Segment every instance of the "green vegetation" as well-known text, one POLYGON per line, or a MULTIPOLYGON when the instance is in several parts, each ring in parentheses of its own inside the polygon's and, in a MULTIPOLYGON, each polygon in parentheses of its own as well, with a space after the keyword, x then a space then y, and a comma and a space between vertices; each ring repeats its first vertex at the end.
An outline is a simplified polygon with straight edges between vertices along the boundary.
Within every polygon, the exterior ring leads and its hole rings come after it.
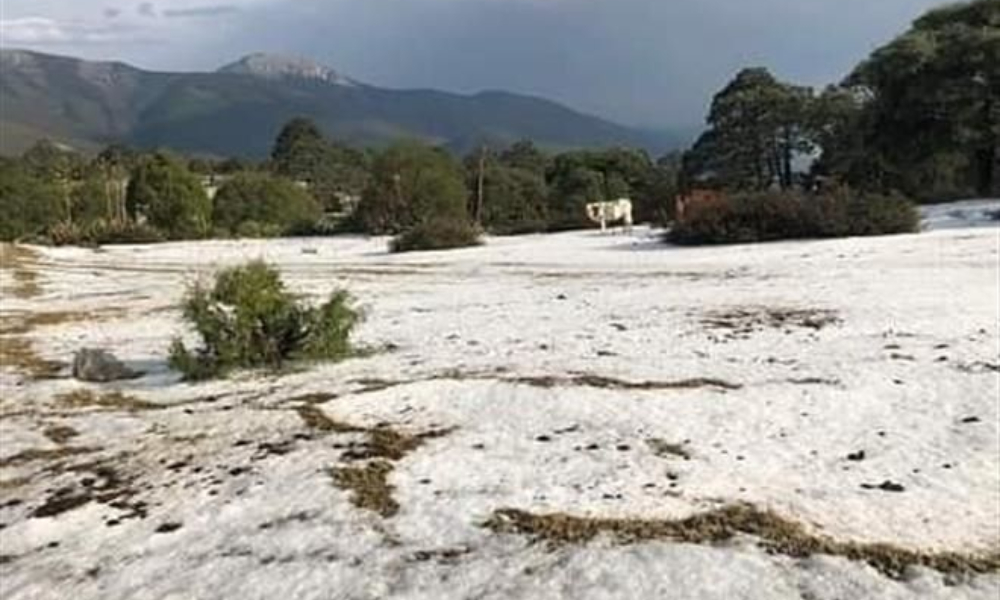
POLYGON ((215 227, 226 232, 252 237, 265 236, 269 228, 276 235, 301 233, 309 230, 322 216, 322 209, 317 200, 304 189, 289 180, 266 173, 245 172, 235 175, 220 188, 213 201, 212 221, 215 227))
POLYGON ((763 68, 744 69, 713 100, 708 119, 708 128, 685 157, 681 181, 685 188, 708 187, 733 191, 763 191, 776 187, 786 190, 831 179, 864 191, 887 193, 894 190, 921 201, 939 201, 963 197, 1000 195, 1000 48, 1000 1, 978 0, 934 9, 917 20, 909 31, 876 51, 839 85, 829 87, 818 95, 811 89, 780 81, 763 68), (809 173, 797 174, 791 169, 795 158, 814 151, 820 155, 809 173))
POLYGON ((445 151, 412 142, 404 142, 393 146, 381 153, 374 162, 371 182, 364 192, 356 217, 364 231, 374 234, 399 234, 426 220, 444 218, 465 218, 467 194, 459 165, 445 151))
POLYGON ((350 334, 362 315, 351 306, 351 298, 345 291, 334 292, 325 304, 315 308, 301 305, 285 287, 277 271, 262 262, 253 262, 246 265, 225 270, 218 274, 211 289, 198 285, 190 289, 183 305, 184 316, 201 338, 202 346, 191 352, 179 338, 174 341, 170 350, 170 365, 184 374, 186 378, 196 380, 223 376, 234 368, 263 368, 276 369, 293 360, 313 360, 336 361, 351 356, 350 334))
POLYGON ((786 239, 797 239, 905 233, 917 231, 919 226, 919 216, 914 205, 904 198, 894 195, 887 196, 857 193, 844 188, 821 195, 806 195, 795 192, 765 192, 737 193, 693 206, 683 220, 674 225, 669 235, 670 241, 680 244, 711 244, 759 242, 786 239))
MULTIPOLYGON (((623 147, 547 153, 528 140, 516 141, 510 135, 470 135, 437 148, 418 141, 399 142, 382 150, 357 150, 324 135, 331 122, 296 118, 282 124, 284 111, 269 110, 265 121, 276 135, 267 161, 176 157, 161 152, 144 153, 113 145, 92 159, 53 143, 39 142, 18 158, 0 160, 0 238, 93 244, 227 236, 323 235, 347 231, 394 236, 392 251, 459 247, 477 243, 479 232, 502 235, 592 227, 584 207, 588 203, 630 198, 635 221, 676 225, 671 238, 682 243, 727 242, 903 232, 916 229, 916 214, 903 198, 925 201, 1000 195, 1000 55, 1000 1, 979 0, 933 10, 916 21, 911 30, 874 52, 840 84, 818 91, 778 79, 764 67, 743 68, 710 102, 706 130, 688 151, 655 158, 640 150, 623 147), (709 189, 725 199, 675 215, 677 194, 705 199, 709 189), (447 149, 472 148, 460 162, 447 149)), ((203 123, 209 113, 225 131, 241 129, 246 112, 205 113, 204 98, 182 85, 157 91, 154 76, 120 67, 120 78, 146 82, 150 94, 165 93, 172 116, 203 123)), ((251 78, 225 79, 233 88, 201 90, 222 107, 245 92, 245 101, 264 101, 267 97, 251 78)), ((75 103, 81 115, 92 114, 100 98, 75 103)), ((487 94, 481 100, 506 101, 505 95, 487 94)), ((395 136, 405 135, 406 129, 392 128, 395 136)))
POLYGON ((42 234, 45 230, 58 222, 63 204, 61 192, 56 184, 34 176, 18 161, 0 158, 0 239, 10 240, 42 234))
POLYGON ((467 220, 453 217, 437 217, 422 222, 393 238, 390 244, 390 251, 398 253, 405 252, 439 250, 451 249, 478 245, 480 232, 477 227, 467 220))
POLYGON ((143 215, 151 226, 161 229, 172 239, 201 238, 210 232, 212 209, 211 202, 197 177, 179 160, 164 153, 157 153, 142 161, 134 171, 128 185, 126 201, 129 215, 134 221, 143 215))

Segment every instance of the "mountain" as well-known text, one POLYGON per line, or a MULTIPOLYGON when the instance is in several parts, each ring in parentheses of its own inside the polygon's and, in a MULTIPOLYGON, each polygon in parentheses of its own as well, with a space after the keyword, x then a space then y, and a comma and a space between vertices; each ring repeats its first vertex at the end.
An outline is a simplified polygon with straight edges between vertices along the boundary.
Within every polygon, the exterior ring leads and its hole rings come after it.
POLYGON ((164 147, 191 153, 259 158, 266 155, 277 132, 286 121, 299 115, 311 118, 332 138, 358 146, 383 145, 399 138, 417 138, 462 152, 485 141, 504 145, 527 137, 542 146, 557 149, 625 145, 645 148, 657 154, 684 143, 675 136, 625 127, 540 98, 495 91, 464 95, 432 90, 397 90, 369 86, 307 59, 254 53, 213 73, 170 73, 145 71, 120 62, 94 62, 21 50, 1 49, 0 54, 0 153, 17 153, 42 137, 90 150, 115 142, 144 147, 164 147))

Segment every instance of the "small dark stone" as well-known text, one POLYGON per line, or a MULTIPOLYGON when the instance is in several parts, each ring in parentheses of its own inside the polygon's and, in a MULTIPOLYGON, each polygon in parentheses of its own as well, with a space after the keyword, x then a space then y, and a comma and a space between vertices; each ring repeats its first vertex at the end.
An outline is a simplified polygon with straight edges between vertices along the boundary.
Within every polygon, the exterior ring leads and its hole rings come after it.
POLYGON ((155 533, 170 533, 179 530, 182 526, 182 524, 174 522, 167 522, 160 525, 155 529, 155 533))
POLYGON ((564 301, 568 299, 566 295, 564 294, 560 294, 556 296, 556 298, 557 300, 564 301))
POLYGON ((878 485, 872 484, 862 484, 861 487, 867 490, 878 490, 887 492, 898 493, 904 492, 905 488, 903 485, 887 480, 878 485))
POLYGON ((963 424, 971 424, 980 423, 981 419, 977 417, 973 416, 974 417, 968 417, 961 420, 962 425, 963 424))
POLYGON ((588 444, 590 445, 586 446, 585 450, 590 451, 595 451, 600 449, 600 446, 597 444, 588 444))
POLYGON ((553 441, 551 437, 546 435, 541 435, 537 437, 536 436, 536 441, 545 443, 553 441))
POLYGON ((626 444, 621 444, 617 446, 616 445, 616 449, 621 452, 626 452, 631 450, 630 446, 626 444))
POLYGON ((101 349, 84 348, 75 354, 72 369, 73 377, 81 381, 100 383, 129 379, 134 379, 142 376, 141 372, 133 371, 127 367, 111 353, 101 349))
POLYGON ((249 472, 251 470, 247 467, 237 467, 229 470, 229 474, 235 477, 249 472))
POLYGON ((858 462, 862 461, 866 459, 866 453, 863 449, 858 451, 847 455, 847 460, 858 462))
POLYGON ((477 450, 484 450, 485 448, 485 444, 479 443, 472 445, 472 449, 477 450))
POLYGON ((618 331, 621 332, 627 331, 628 329, 626 326, 620 323, 612 323, 611 326, 612 327, 618 331))

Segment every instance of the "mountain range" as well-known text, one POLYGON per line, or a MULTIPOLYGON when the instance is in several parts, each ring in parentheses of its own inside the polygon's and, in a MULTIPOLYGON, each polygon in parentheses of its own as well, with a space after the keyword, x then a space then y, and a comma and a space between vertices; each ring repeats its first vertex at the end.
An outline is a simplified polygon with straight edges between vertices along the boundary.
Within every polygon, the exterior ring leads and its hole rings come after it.
POLYGON ((265 157, 279 128, 293 116, 311 117, 331 138, 356 146, 380 146, 402 138, 416 138, 462 152, 482 143, 505 144, 526 138, 552 150, 620 145, 640 147, 656 154, 681 146, 686 140, 679 136, 625 127, 542 98, 497 91, 466 95, 433 90, 396 90, 367 85, 307 59, 265 54, 249 55, 214 72, 171 73, 147 71, 119 62, 96 62, 15 49, 0 49, 0 153, 18 153, 42 138, 89 151, 114 142, 145 148, 168 148, 197 155, 265 157))

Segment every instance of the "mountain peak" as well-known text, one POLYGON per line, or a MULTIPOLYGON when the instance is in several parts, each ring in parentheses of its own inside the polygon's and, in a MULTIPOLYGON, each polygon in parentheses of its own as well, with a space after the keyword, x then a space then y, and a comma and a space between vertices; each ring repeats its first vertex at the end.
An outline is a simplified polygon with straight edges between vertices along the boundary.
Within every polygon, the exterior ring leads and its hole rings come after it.
POLYGON ((271 79, 291 78, 323 81, 331 84, 353 86, 355 82, 332 69, 307 58, 297 56, 265 53, 255 53, 246 56, 235 62, 220 68, 217 72, 249 75, 271 79))

